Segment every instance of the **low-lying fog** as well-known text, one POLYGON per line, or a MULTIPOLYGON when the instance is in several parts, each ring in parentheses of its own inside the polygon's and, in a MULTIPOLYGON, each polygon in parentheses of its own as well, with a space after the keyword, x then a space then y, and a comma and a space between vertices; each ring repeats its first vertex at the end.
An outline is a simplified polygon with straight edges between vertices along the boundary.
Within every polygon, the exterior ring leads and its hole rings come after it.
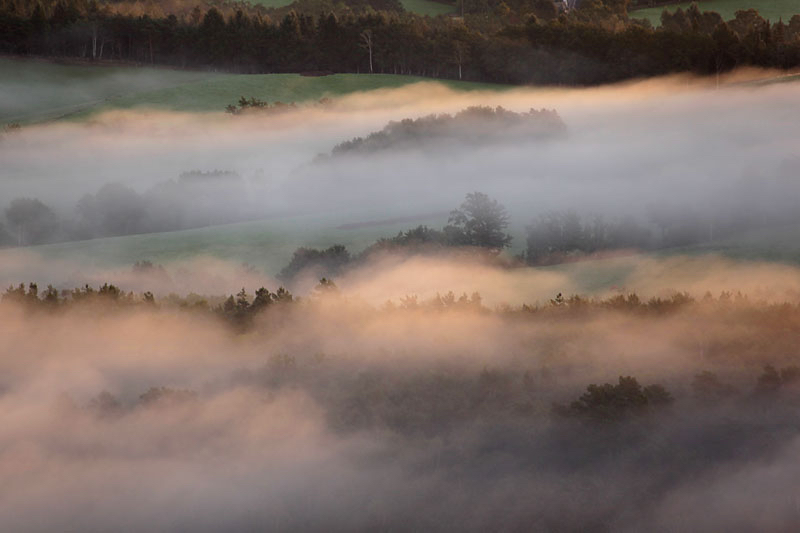
MULTIPOLYGON (((54 311, 5 301, 0 304, 0 444, 0 523, 10 531, 274 530, 293 531, 458 530, 639 531, 790 531, 799 518, 792 490, 798 470, 798 406, 796 341, 800 314, 797 305, 777 306, 723 295, 673 306, 548 307, 541 311, 493 311, 472 301, 447 307, 399 304, 378 309, 345 295, 319 295, 298 304, 272 304, 245 332, 232 330, 212 313, 169 307, 76 304, 54 311), (644 386, 661 385, 673 401, 594 420, 559 413, 594 383, 612 383, 630 374, 644 386)), ((482 278, 483 294, 506 290, 500 273, 482 278)), ((758 272, 738 272, 756 281, 758 272)))
MULTIPOLYGON (((0 284, 39 283, 37 296, 10 290, 0 304, 0 528, 9 531, 401 531, 793 531, 800 521, 794 487, 800 468, 800 357, 800 270, 794 266, 705 255, 644 255, 612 250, 601 260, 534 268, 499 257, 446 250, 436 254, 377 253, 341 272, 334 290, 312 278, 299 281, 301 302, 274 301, 256 313, 250 306, 258 286, 277 291, 276 271, 222 256, 199 241, 196 250, 147 268, 21 246, 0 250, 0 284), (48 301, 47 283, 62 289, 107 282, 138 293, 130 299, 76 292, 72 301, 48 301), (246 294, 218 311, 212 307, 244 286, 246 294), (574 293, 605 300, 569 300, 574 293)), ((497 93, 455 93, 433 83, 356 95, 273 114, 184 114, 146 111, 106 113, 84 123, 42 124, 6 132, 0 140, 0 209, 18 198, 34 198, 51 207, 66 236, 96 237, 136 232, 130 225, 110 230, 107 215, 159 204, 160 227, 176 228, 298 213, 333 213, 343 224, 451 210, 471 191, 484 191, 504 204, 516 229, 551 211, 573 210, 583 215, 634 216, 653 224, 653 215, 692 213, 713 240, 715 221, 741 215, 752 225, 794 224, 800 186, 800 106, 796 84, 714 86, 686 77, 591 89, 520 89, 497 93), (381 130, 390 121, 458 111, 475 105, 556 110, 566 128, 545 136, 490 131, 368 152, 336 150, 342 142, 381 130)), ((28 244, 32 228, 3 221, 12 244, 28 244)))
POLYGON ((95 195, 105 184, 120 183, 153 202, 166 193, 165 182, 177 182, 183 172, 231 171, 242 179, 228 182, 214 207, 202 201, 196 210, 217 209, 221 221, 300 212, 345 211, 357 222, 360 216, 416 214, 455 207, 467 192, 480 189, 505 204, 520 227, 543 211, 565 209, 611 215, 640 215, 655 206, 666 209, 721 210, 764 209, 794 205, 800 194, 797 184, 800 109, 794 83, 759 86, 730 84, 715 91, 713 84, 681 77, 589 89, 519 89, 502 92, 455 92, 434 83, 344 96, 325 104, 309 104, 281 113, 231 116, 222 112, 227 102, 220 102, 220 112, 200 115, 157 112, 109 112, 82 123, 62 123, 32 126, 4 136, 0 144, 2 208, 18 197, 34 197, 70 217, 85 194, 95 195), (519 112, 531 109, 556 109, 566 125, 567 134, 548 138, 510 135, 498 142, 427 150, 391 150, 314 162, 316 156, 329 153, 338 143, 382 129, 389 121, 440 113, 455 113, 473 105, 499 106, 519 112))

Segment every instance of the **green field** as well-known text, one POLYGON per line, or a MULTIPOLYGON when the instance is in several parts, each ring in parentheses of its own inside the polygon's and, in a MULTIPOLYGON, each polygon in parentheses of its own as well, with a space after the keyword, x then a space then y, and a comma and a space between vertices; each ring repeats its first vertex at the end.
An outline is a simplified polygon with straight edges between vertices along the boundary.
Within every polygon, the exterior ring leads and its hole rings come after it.
MULTIPOLYGON (((65 118, 82 118, 97 111, 143 107, 192 112, 222 111, 227 104, 233 103, 242 96, 259 98, 267 101, 300 102, 368 90, 399 87, 418 82, 431 80, 427 78, 382 74, 341 74, 319 77, 283 74, 244 75, 145 67, 63 65, 50 62, 0 58, 0 125, 12 122, 26 123, 65 118)), ((440 81, 446 85, 457 90, 498 89, 503 86, 455 81, 440 81)))
POLYGON ((454 13, 457 9, 453 6, 428 0, 401 0, 403 6, 407 11, 421 15, 434 16, 454 13))
MULTIPOLYGON (((776 23, 780 17, 786 23, 795 14, 800 14, 800 1, 796 0, 702 0, 697 3, 701 11, 716 11, 726 20, 734 19, 736 11, 754 8, 764 17, 776 23)), ((633 10, 629 11, 629 17, 634 18, 646 18, 655 26, 660 25, 660 17, 665 8, 671 12, 680 7, 684 9, 688 8, 692 2, 683 2, 666 6, 633 10)))
MULTIPOLYGON (((421 15, 434 16, 452 13, 455 11, 455 7, 431 0, 401 0, 403 7, 407 11, 421 15)), ((250 0, 250 3, 263 6, 267 8, 279 8, 291 4, 293 0, 250 0)))
MULTIPOLYGON (((343 224, 377 220, 370 214, 357 215, 338 213, 286 217, 179 231, 106 238, 30 247, 47 259, 72 261, 94 267, 109 268, 129 266, 140 260, 149 260, 155 263, 165 263, 201 256, 209 256, 237 263, 245 262, 268 274, 275 275, 288 263, 295 249, 300 246, 323 248, 336 244, 343 244, 351 251, 358 252, 381 237, 391 237, 402 231, 420 224, 439 227, 446 223, 447 215, 436 216, 422 215, 413 221, 382 223, 354 228, 338 228, 343 224)), ((0 264, 4 252, 0 249, 0 264)))
POLYGON ((189 85, 222 77, 218 74, 168 69, 117 66, 68 65, 39 60, 27 60, 0 58, 0 123, 41 121, 57 118, 101 105, 123 97, 149 93, 167 88, 189 85))

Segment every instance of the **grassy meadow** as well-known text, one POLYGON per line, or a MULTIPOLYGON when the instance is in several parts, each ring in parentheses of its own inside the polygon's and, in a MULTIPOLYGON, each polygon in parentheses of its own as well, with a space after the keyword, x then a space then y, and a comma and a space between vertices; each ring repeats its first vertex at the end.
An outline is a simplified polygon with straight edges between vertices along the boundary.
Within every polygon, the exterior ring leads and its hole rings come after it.
POLYGON ((423 215, 412 221, 365 224, 354 227, 339 227, 345 224, 356 223, 376 218, 354 219, 343 213, 320 214, 285 217, 178 231, 115 237, 37 246, 31 248, 47 258, 80 261, 90 257, 93 266, 110 268, 129 266, 140 260, 149 260, 155 263, 163 263, 195 257, 200 255, 249 264, 267 274, 277 274, 289 261, 295 249, 300 246, 323 248, 335 244, 342 244, 352 251, 359 251, 381 237, 391 237, 404 230, 423 223, 437 228, 446 223, 446 215, 423 215))
MULTIPOLYGON (((189 112, 206 112, 223 111, 226 105, 233 103, 242 96, 259 98, 266 101, 300 102, 370 90, 399 87, 431 79, 421 77, 384 74, 340 74, 318 77, 303 76, 298 74, 270 74, 248 75, 129 66, 64 65, 50 62, 0 58, 0 124, 38 122, 61 119, 82 119, 97 112, 116 109, 150 108, 189 112)), ((503 87, 498 85, 453 81, 438 81, 456 90, 471 90, 503 87)))
MULTIPOLYGON (((431 0, 401 0, 403 7, 407 11, 421 15, 434 16, 448 14, 455 11, 455 7, 431 0)), ((269 8, 278 8, 286 6, 292 3, 292 0, 250 0, 251 4, 260 5, 269 8)))
MULTIPOLYGON (((800 14, 800 3, 796 0, 701 0, 698 4, 701 11, 717 11, 726 21, 735 18, 736 11, 752 8, 756 9, 761 16, 774 22, 781 18, 786 22, 795 14, 800 14)), ((663 6, 633 10, 628 13, 631 18, 646 18, 655 26, 659 26, 661 14, 665 9, 673 13, 679 7, 686 10, 693 2, 682 2, 663 6)))
POLYGON ((434 16, 450 14, 456 11, 455 7, 443 3, 427 0, 401 0, 403 6, 407 11, 421 15, 434 16))

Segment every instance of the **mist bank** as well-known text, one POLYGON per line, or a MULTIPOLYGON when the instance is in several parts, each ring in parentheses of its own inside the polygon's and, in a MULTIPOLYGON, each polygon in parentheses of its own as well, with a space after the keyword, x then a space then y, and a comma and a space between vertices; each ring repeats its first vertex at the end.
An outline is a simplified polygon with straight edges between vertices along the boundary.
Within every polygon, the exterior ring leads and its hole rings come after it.
MULTIPOLYGON (((15 530, 108 529, 208 530, 277 528, 284 530, 462 529, 643 530, 786 529, 796 521, 794 504, 773 495, 790 489, 797 462, 798 359, 795 349, 800 302, 773 304, 733 294, 656 305, 624 296, 598 305, 567 298, 544 302, 538 308, 490 309, 487 301, 448 302, 441 279, 444 302, 407 301, 379 308, 365 305, 353 289, 315 293, 299 302, 269 304, 244 333, 210 314, 166 303, 109 306, 105 296, 54 309, 3 299, 0 309, 0 411, 6 423, 0 431, 0 471, 9 482, 2 491, 0 520, 15 530), (599 385, 614 403, 606 404, 590 385, 599 385)), ((485 296, 502 290, 502 280, 471 271, 485 296)), ((730 280, 759 279, 754 271, 739 271, 730 280)), ((379 283, 363 273, 364 283, 379 283)), ((762 276, 775 281, 774 270, 762 276)))
MULTIPOLYGON (((800 291, 800 273, 794 265, 750 260, 736 260, 713 254, 663 256, 622 252, 602 258, 546 267, 529 267, 466 249, 433 253, 378 253, 331 278, 347 294, 375 306, 410 296, 426 299, 451 291, 458 295, 479 292, 487 306, 532 304, 548 301, 557 294, 598 297, 635 292, 643 298, 668 296, 677 290, 701 299, 708 290, 714 294, 740 291, 754 298, 770 302, 795 301, 800 291)), ((108 264, 89 256, 58 257, 33 249, 0 250, 0 286, 6 287, 35 282, 42 289, 51 284, 60 291, 88 285, 96 287, 108 282, 135 293, 151 292, 158 296, 195 294, 213 296, 236 294, 244 287, 250 295, 261 286, 274 291, 283 285, 302 298, 310 295, 326 272, 311 268, 299 272, 290 283, 236 259, 227 261, 206 255, 157 263, 141 260, 126 264, 108 264)))
MULTIPOLYGON (((518 250, 522 247, 522 228, 548 213, 573 211, 588 221, 597 216, 612 218, 630 216, 659 232, 657 220, 678 220, 705 240, 722 239, 722 227, 737 231, 795 222, 792 214, 798 199, 796 122, 800 115, 792 83, 763 86, 733 85, 714 90, 713 83, 685 78, 669 78, 601 88, 577 90, 523 89, 505 92, 456 93, 436 84, 421 84, 401 89, 375 91, 337 98, 324 106, 299 107, 276 115, 187 114, 139 111, 105 113, 86 123, 63 123, 28 127, 4 135, 0 147, 3 164, 0 191, 4 210, 16 198, 35 198, 48 206, 60 221, 95 220, 90 231, 60 232, 85 237, 124 232, 153 231, 245 219, 313 213, 342 213, 343 224, 449 210, 469 191, 484 191, 508 207, 518 250), (520 114, 534 108, 555 109, 567 127, 565 135, 544 139, 521 135, 497 135, 492 143, 452 142, 433 150, 395 146, 321 161, 317 158, 345 141, 381 131, 389 122, 460 111, 472 106, 499 106, 520 114), (231 172, 240 178, 200 194, 181 186, 181 173, 231 172), (116 215, 133 212, 141 214, 137 223, 105 224, 100 207, 101 191, 123 191, 104 209, 116 215), (82 212, 75 207, 88 195, 82 212)), ((18 229, 5 220, 6 243, 19 243, 18 229)), ((493 126, 480 123, 487 136, 493 126)))

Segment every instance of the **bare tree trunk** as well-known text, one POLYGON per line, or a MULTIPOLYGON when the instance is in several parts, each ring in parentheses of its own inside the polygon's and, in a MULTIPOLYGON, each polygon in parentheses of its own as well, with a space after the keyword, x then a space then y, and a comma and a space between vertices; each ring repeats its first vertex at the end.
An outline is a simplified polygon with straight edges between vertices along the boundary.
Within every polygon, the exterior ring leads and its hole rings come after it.
POLYGON ((373 73, 373 61, 372 57, 373 53, 373 35, 371 29, 365 29, 360 35, 362 42, 362 46, 368 50, 369 57, 369 61, 370 73, 373 73))
POLYGON ((97 24, 93 22, 92 27, 92 58, 94 61, 97 57, 97 38, 98 40, 97 31, 97 24))

